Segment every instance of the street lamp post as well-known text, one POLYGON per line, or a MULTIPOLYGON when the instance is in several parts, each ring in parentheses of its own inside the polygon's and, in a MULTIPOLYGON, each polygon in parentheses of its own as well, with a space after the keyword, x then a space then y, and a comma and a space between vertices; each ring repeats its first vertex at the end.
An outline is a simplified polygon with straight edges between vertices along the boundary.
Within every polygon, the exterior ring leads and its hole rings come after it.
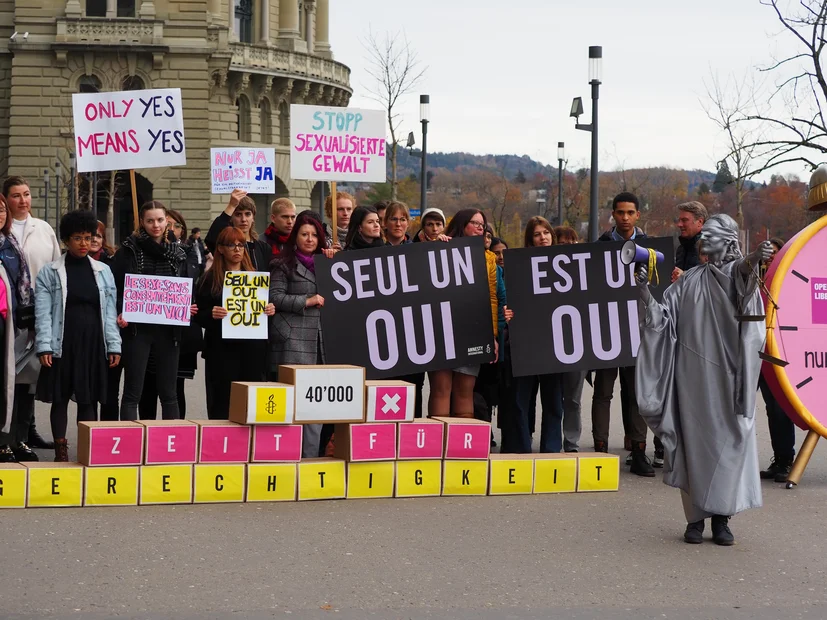
POLYGON ((427 207, 427 164, 426 160, 427 154, 427 131, 429 120, 429 95, 420 95, 420 116, 422 128, 422 146, 421 169, 421 197, 420 212, 423 213, 427 207))
POLYGON ((558 202, 557 225, 562 226, 563 225, 562 212, 563 188, 563 165, 565 158, 565 147, 564 142, 558 142, 558 202))
MULTIPOLYGON (((589 241, 596 241, 598 236, 599 217, 598 194, 598 110, 599 88, 602 76, 602 46, 589 46, 589 81, 591 85, 592 113, 592 122, 588 124, 581 124, 577 122, 575 126, 577 129, 591 132, 591 167, 590 190, 589 235, 589 241)), ((573 100, 570 116, 577 118, 583 113, 582 98, 578 97, 573 100)))

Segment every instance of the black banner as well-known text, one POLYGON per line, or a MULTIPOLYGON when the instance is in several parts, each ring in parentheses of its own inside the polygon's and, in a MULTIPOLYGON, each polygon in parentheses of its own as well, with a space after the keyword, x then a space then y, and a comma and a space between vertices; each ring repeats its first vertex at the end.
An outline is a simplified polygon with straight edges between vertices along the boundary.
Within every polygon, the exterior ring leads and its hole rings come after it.
POLYGON ((316 257, 316 276, 318 291, 326 301, 321 313, 323 339, 327 364, 353 364, 366 367, 368 379, 395 377, 418 372, 486 363, 494 359, 493 328, 487 272, 482 237, 466 237, 448 242, 427 242, 337 253, 333 260, 316 257))
MULTIPOLYGON (((516 313, 509 325, 512 366, 514 376, 527 376, 577 370, 590 370, 634 365, 639 343, 638 302, 639 297, 633 275, 634 265, 625 266, 620 261, 619 253, 623 242, 599 242, 595 243, 507 250, 504 254, 508 307, 516 313)), ((647 238, 638 241, 639 245, 655 249, 664 254, 665 261, 658 265, 659 286, 652 285, 652 295, 659 301, 670 282, 674 264, 673 238, 647 238)))

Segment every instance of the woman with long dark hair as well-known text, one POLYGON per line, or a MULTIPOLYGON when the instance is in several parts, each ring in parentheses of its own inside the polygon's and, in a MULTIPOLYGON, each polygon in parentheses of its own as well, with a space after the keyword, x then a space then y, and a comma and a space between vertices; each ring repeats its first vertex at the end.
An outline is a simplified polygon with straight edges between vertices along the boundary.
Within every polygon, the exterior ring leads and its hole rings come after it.
MULTIPOLYGON (((224 280, 226 272, 254 271, 247 249, 245 235, 241 230, 233 227, 223 228, 218 237, 212 266, 205 273, 198 286, 196 301, 199 311, 195 318, 205 329, 203 356, 205 360, 205 379, 207 394, 208 418, 213 419, 228 419, 231 384, 235 381, 265 381, 266 368, 263 362, 266 356, 267 340, 257 340, 225 338, 222 333, 222 323, 228 312, 223 305, 224 280)), ((264 315, 272 316, 276 309, 270 302, 264 309, 264 315)))
POLYGON ((344 250, 354 250, 381 247, 385 244, 382 238, 382 233, 380 220, 375 208, 371 206, 357 207, 351 215, 344 246, 344 250))

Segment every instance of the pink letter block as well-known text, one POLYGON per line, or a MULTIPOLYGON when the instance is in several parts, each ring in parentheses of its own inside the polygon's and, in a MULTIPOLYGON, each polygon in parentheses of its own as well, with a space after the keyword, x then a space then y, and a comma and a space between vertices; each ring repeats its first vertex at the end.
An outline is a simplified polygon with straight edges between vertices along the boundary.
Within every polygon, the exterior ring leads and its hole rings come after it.
POLYGON ((97 427, 89 429, 89 456, 87 466, 139 465, 142 463, 144 428, 139 425, 128 427, 123 426, 113 427, 97 427))
POLYGON ((399 424, 399 445, 398 456, 399 460, 408 459, 442 459, 445 425, 440 422, 419 421, 399 424))
POLYGON ((255 425, 253 429, 253 443, 252 462, 296 462, 301 459, 302 443, 302 425, 255 425))
POLYGON ((490 424, 466 424, 453 422, 446 425, 447 439, 445 449, 445 459, 488 459, 490 450, 490 424))
POLYGON ((201 431, 199 458, 199 463, 245 463, 249 461, 250 447, 250 426, 229 423, 225 425, 200 425, 201 431))
POLYGON ((197 435, 198 425, 191 424, 146 425, 146 453, 145 464, 184 464, 195 463, 197 449, 197 435))
POLYGON ((396 460, 396 424, 390 423, 366 423, 349 425, 350 433, 350 457, 352 461, 363 461, 396 460))

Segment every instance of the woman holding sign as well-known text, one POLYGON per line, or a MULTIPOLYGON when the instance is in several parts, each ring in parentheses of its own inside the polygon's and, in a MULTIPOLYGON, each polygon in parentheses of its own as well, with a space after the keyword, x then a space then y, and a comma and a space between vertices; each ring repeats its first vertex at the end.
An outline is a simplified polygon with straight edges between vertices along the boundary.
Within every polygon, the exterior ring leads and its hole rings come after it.
MULTIPOLYGON (((266 366, 261 361, 266 358, 267 340, 224 338, 223 333, 223 323, 229 312, 224 306, 225 275, 229 272, 255 272, 247 251, 245 234, 236 227, 223 228, 218 236, 213 264, 205 273, 196 291, 196 303, 199 309, 196 319, 205 329, 203 355, 206 363, 205 372, 208 415, 209 419, 228 419, 231 384, 235 381, 265 381, 266 366)), ((275 313, 275 307, 271 302, 264 307, 264 315, 271 316, 275 313)))

